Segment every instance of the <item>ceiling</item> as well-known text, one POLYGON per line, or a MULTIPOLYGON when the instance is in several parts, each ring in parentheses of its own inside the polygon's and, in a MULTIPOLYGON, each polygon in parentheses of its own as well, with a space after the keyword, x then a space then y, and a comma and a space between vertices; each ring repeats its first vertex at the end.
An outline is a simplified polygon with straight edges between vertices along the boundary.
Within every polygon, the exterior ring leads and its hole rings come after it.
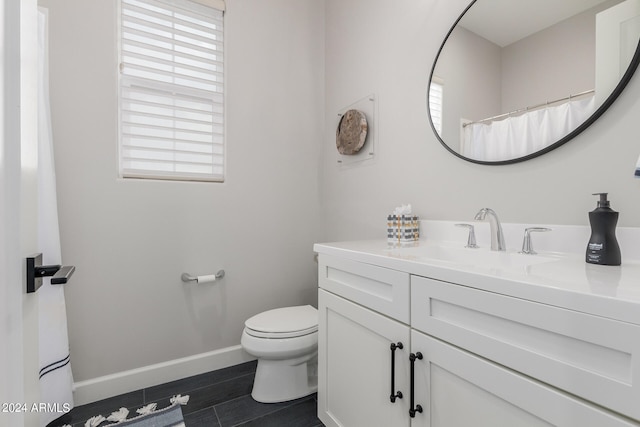
POLYGON ((465 28, 503 47, 586 10, 611 0, 477 0, 464 17, 460 24, 465 28))

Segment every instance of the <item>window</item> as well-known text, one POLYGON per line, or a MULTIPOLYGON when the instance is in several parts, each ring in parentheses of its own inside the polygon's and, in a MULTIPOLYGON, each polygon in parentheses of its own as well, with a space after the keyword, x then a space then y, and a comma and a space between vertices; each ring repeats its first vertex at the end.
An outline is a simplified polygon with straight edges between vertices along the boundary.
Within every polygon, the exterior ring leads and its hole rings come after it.
POLYGON ((223 69, 223 7, 218 9, 200 4, 219 0, 121 0, 120 58, 120 134, 119 157, 120 173, 122 177, 209 181, 223 181, 225 168, 223 69))
POLYGON ((442 121, 443 99, 443 81, 440 79, 434 76, 430 84, 429 91, 429 109, 432 122, 435 129, 438 135, 442 136, 442 121))

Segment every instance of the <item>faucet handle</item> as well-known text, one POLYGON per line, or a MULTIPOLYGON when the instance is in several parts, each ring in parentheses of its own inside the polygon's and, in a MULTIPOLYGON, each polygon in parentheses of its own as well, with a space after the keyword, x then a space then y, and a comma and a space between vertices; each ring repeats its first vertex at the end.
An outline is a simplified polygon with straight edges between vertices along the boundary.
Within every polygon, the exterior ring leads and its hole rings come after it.
POLYGON ((520 253, 525 254, 535 255, 536 253, 533 248, 532 243, 531 236, 531 232, 541 232, 552 231, 552 229, 543 227, 530 227, 525 229, 522 247, 520 253))
POLYGON ((464 223, 459 223, 454 226, 468 228, 469 231, 467 244, 464 246, 467 248, 478 248, 476 241, 474 227, 473 225, 464 223))

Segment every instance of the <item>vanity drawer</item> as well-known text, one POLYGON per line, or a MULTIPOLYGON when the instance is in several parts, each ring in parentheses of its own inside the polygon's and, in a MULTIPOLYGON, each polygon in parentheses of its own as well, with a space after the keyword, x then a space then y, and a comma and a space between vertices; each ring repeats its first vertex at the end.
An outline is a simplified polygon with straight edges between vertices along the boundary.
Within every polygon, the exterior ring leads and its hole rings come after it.
POLYGON ((640 326, 557 307, 412 275, 411 282, 411 324, 413 328, 551 385, 640 421, 640 326))
POLYGON ((409 301, 410 275, 403 272, 331 256, 320 254, 318 258, 319 268, 319 287, 402 322, 408 324, 410 319, 409 312, 409 301))

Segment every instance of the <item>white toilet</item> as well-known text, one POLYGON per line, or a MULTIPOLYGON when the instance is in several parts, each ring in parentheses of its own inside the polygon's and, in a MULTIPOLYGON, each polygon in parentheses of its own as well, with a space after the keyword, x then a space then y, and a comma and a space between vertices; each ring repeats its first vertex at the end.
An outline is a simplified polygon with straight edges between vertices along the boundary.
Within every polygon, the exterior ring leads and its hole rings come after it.
POLYGON ((242 334, 241 343, 245 351, 258 358, 258 363, 252 393, 253 399, 259 402, 266 403, 282 402, 306 396, 317 391, 317 370, 318 312, 314 307, 307 305, 274 309, 256 315, 247 320, 242 334))

